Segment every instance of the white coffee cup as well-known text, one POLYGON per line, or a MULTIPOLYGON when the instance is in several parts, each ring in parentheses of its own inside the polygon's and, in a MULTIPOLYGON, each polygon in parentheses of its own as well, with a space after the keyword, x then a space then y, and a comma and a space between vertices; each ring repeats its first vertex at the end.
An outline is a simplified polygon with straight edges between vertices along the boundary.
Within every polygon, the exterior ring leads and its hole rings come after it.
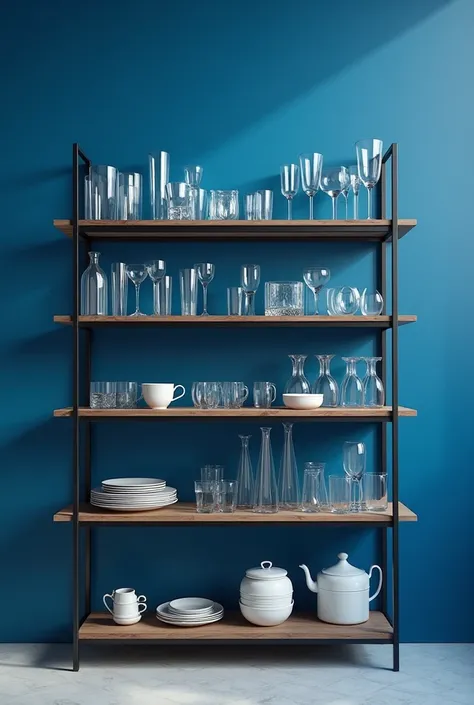
POLYGON ((116 590, 111 594, 104 594, 103 601, 106 608, 112 615, 115 621, 120 624, 134 623, 139 621, 143 612, 147 609, 146 598, 144 595, 137 596, 134 589, 130 588, 121 588, 116 590), (107 603, 107 598, 112 599, 112 610, 107 603))
POLYGON ((142 394, 147 405, 153 409, 166 409, 170 403, 183 397, 186 391, 183 385, 175 385, 171 383, 142 383, 142 394), (174 392, 179 388, 183 389, 182 393, 175 397, 174 396, 174 392))

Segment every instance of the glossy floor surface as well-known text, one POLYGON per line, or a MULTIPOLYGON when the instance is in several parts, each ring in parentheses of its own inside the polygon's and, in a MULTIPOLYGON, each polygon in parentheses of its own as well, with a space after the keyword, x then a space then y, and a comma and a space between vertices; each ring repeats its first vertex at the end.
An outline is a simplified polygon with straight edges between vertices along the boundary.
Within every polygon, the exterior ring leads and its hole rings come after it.
POLYGON ((403 645, 401 649, 401 673, 390 672, 391 650, 390 646, 305 647, 184 647, 172 648, 86 645, 82 647, 81 669, 77 674, 70 671, 70 647, 63 645, 4 645, 0 646, 0 705, 305 705, 470 705, 474 704, 474 645, 441 644, 403 645))

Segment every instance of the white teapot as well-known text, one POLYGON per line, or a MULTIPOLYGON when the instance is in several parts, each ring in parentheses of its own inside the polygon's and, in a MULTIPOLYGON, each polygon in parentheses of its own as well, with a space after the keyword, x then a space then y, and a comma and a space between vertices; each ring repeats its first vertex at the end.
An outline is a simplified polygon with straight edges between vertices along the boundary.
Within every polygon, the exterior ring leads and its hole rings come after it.
POLYGON ((312 580, 309 570, 305 564, 299 566, 305 572, 307 587, 313 592, 318 594, 317 608, 318 618, 324 622, 347 625, 363 623, 369 619, 369 604, 380 592, 382 585, 382 569, 377 565, 373 565, 368 574, 363 570, 357 568, 348 563, 348 553, 338 553, 339 560, 337 564, 318 573, 316 583, 312 580), (369 598, 369 582, 374 568, 380 572, 379 584, 375 593, 369 598))

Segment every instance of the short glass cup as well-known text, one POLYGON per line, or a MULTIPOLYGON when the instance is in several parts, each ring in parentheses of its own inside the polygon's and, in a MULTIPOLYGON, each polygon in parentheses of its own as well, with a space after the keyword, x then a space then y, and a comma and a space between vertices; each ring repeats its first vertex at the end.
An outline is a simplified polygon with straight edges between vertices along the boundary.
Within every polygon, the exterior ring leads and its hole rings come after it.
POLYGON ((137 382, 116 382, 116 408, 120 408, 129 409, 137 407, 138 395, 138 386, 137 382))
POLYGON ((303 282, 297 281, 269 281, 265 283, 265 316, 304 316, 304 286, 303 282))
POLYGON ((201 482, 210 482, 214 484, 223 480, 224 466, 218 465, 206 465, 201 468, 201 482))
POLYGON ((270 408, 276 397, 276 386, 270 382, 264 381, 262 382, 254 382, 253 389, 253 402, 255 408, 270 408))
POLYGON ((196 508, 198 513, 212 513, 215 509, 215 483, 209 482, 195 481, 196 508))
POLYGON ((90 387, 90 408, 105 409, 116 408, 116 382, 91 382, 90 387))
POLYGON ((209 203, 209 220, 220 220, 239 219, 239 194, 238 190, 210 190, 209 203))
POLYGON ((341 476, 329 475, 329 503, 331 512, 337 514, 346 514, 350 513, 351 507, 351 492, 352 486, 351 479, 341 476))
POLYGON ((238 482, 234 480, 221 480, 215 484, 215 511, 225 513, 234 513, 237 505, 238 482))
POLYGON ((388 510, 387 485, 387 473, 364 473, 362 480, 362 493, 364 508, 369 511, 380 512, 388 510))

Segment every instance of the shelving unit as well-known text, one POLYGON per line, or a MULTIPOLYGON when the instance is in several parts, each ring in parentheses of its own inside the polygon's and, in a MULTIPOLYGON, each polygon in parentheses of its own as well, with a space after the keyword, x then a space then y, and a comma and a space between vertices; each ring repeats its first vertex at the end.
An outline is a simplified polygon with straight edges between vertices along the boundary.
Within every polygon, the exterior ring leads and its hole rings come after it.
POLYGON ((398 244, 400 239, 416 226, 416 220, 398 220, 398 148, 394 143, 384 155, 378 202, 380 219, 351 221, 88 221, 79 219, 80 160, 90 169, 91 163, 76 143, 73 147, 73 220, 54 220, 54 226, 73 241, 73 315, 55 315, 54 322, 73 328, 73 406, 54 410, 54 416, 72 419, 74 432, 73 475, 73 504, 54 514, 54 522, 73 524, 73 670, 79 670, 79 643, 83 640, 183 643, 237 643, 248 640, 266 643, 391 643, 393 647, 393 669, 399 671, 399 522, 417 522, 416 514, 399 501, 399 474, 398 461, 399 417, 416 417, 416 411, 398 404, 398 330, 401 325, 416 322, 416 316, 398 314, 398 244), (186 630, 162 624, 153 616, 146 616, 134 627, 117 627, 106 614, 91 613, 91 530, 99 526, 193 525, 206 526, 212 525, 314 524, 336 526, 363 526, 380 528, 380 549, 384 580, 381 611, 371 611, 368 623, 343 627, 319 622, 314 615, 296 614, 279 627, 263 628, 248 624, 240 615, 226 613, 222 622, 186 630), (197 514, 193 505, 180 503, 158 510, 135 513, 106 511, 93 507, 87 501, 91 487, 91 425, 100 421, 215 421, 236 419, 291 418, 309 422, 361 422, 378 424, 380 471, 386 473, 390 456, 392 502, 386 512, 343 515, 284 512, 268 515, 239 511, 234 514, 197 514), (131 326, 316 327, 349 327, 374 329, 377 333, 378 353, 382 358, 382 380, 388 390, 387 344, 386 333, 391 330, 391 405, 377 409, 328 408, 309 411, 292 410, 284 408, 258 409, 253 408, 205 410, 182 407, 160 410, 147 409, 117 410, 92 409, 80 405, 87 397, 90 382, 92 329, 119 325, 131 326), (377 287, 387 302, 387 243, 391 243, 391 312, 377 317, 350 316, 248 317, 210 316, 206 318, 174 316, 145 318, 80 316, 80 278, 92 240, 113 240, 293 241, 377 242, 377 287), (389 160, 391 172, 391 219, 387 219, 386 196, 386 173, 389 160), (84 557, 80 549, 81 531, 86 535, 84 557), (389 607, 389 565, 391 565, 391 603, 389 607), (388 427, 391 431, 391 449, 388 453, 388 427), (391 553, 387 548, 391 529, 391 553), (81 612, 82 596, 86 608, 81 612), (85 344, 82 352, 81 337, 85 344))

